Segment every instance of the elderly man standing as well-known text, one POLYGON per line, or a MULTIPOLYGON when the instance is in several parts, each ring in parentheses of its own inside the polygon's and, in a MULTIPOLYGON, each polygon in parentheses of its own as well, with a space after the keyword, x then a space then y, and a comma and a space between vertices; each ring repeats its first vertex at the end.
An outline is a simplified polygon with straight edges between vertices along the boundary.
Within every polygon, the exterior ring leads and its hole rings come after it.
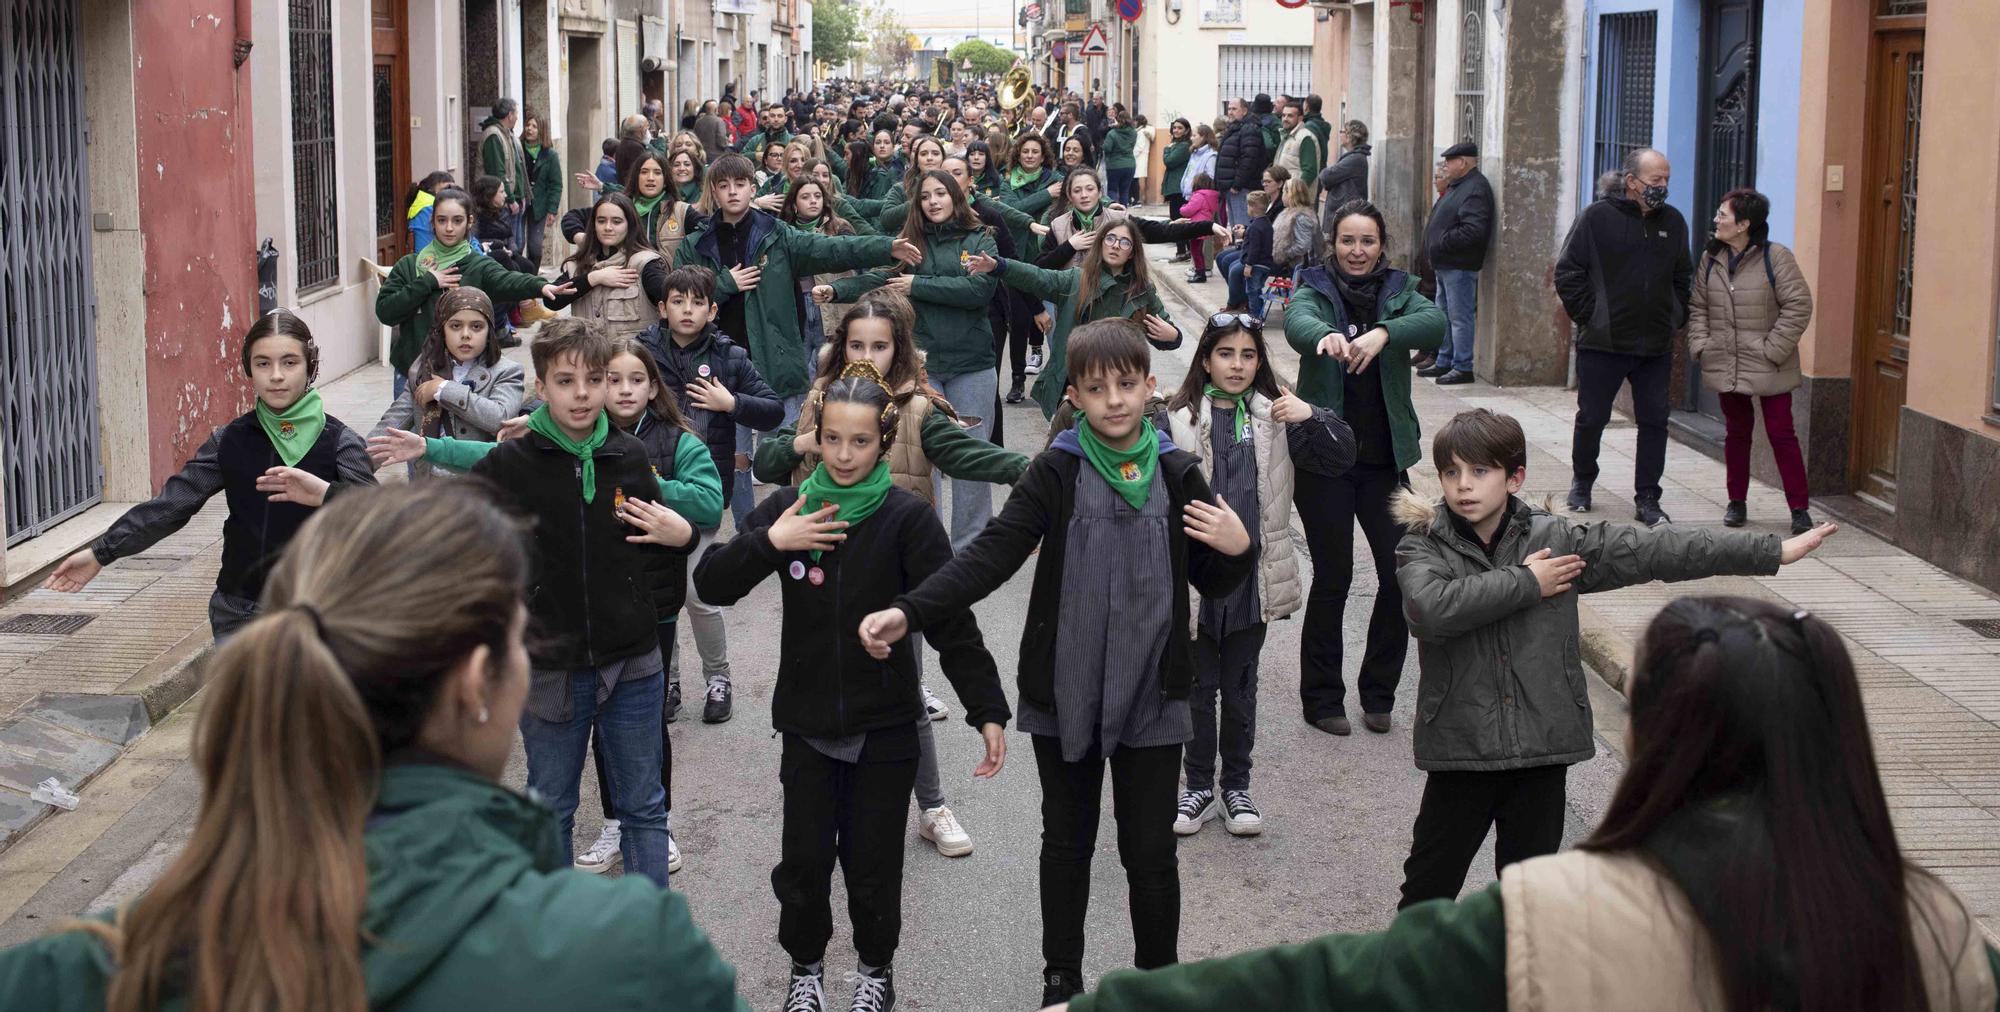
POLYGON ((1666 439, 1673 335, 1688 320, 1693 270, 1687 225, 1680 212, 1666 203, 1671 169, 1666 157, 1654 149, 1639 149, 1627 155, 1622 166, 1624 192, 1590 204, 1578 217, 1553 272, 1556 290, 1576 329, 1578 405, 1573 442, 1573 483, 1566 503, 1571 512, 1589 512, 1601 437, 1619 387, 1629 381, 1638 429, 1635 463, 1635 519, 1651 527, 1670 522, 1660 503, 1666 439))
POLYGON ((1479 149, 1475 143, 1463 142, 1447 148, 1441 155, 1446 187, 1435 205, 1425 231, 1425 252, 1437 276, 1437 305, 1445 312, 1450 325, 1431 365, 1419 369, 1418 376, 1435 379, 1440 386, 1472 382, 1479 274, 1491 240, 1495 198, 1489 182, 1478 169, 1479 149))
POLYGON ((481 161, 482 174, 496 176, 502 180, 507 198, 512 231, 512 248, 519 251, 526 249, 523 212, 532 198, 529 169, 516 133, 519 119, 518 103, 512 98, 501 98, 496 101, 488 118, 482 122, 481 161))

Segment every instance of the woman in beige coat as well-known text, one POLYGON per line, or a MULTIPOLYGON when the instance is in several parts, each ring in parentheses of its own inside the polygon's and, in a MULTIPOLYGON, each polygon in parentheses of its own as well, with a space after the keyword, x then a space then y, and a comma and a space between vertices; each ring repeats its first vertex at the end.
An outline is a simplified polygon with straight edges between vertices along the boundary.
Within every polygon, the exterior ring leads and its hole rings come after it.
POLYGON ((1688 329, 1690 353, 1701 366, 1704 383, 1719 394, 1726 425, 1725 456, 1728 501, 1723 520, 1730 528, 1746 525, 1754 401, 1761 402, 1767 434, 1784 487, 1795 534, 1811 530, 1806 473, 1792 418, 1791 392, 1802 383, 1797 346, 1812 313, 1811 291, 1790 250, 1768 240, 1769 199, 1753 189, 1737 189, 1725 195, 1713 218, 1714 234, 1696 270, 1688 329))

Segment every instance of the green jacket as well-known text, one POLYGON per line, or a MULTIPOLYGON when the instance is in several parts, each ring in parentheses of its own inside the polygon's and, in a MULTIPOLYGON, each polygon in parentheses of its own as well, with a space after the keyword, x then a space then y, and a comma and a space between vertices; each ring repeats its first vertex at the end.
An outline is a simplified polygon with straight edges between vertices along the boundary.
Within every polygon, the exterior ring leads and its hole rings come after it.
POLYGON ((1107 169, 1135 169, 1134 149, 1136 141, 1136 129, 1129 126, 1113 126, 1106 134, 1102 143, 1102 166, 1107 169))
POLYGON ((1165 174, 1162 179, 1163 196, 1180 195, 1182 181, 1191 152, 1191 147, 1189 141, 1177 141, 1170 144, 1163 150, 1162 157, 1165 174))
POLYGON ((1334 150, 1330 141, 1332 130, 1332 124, 1321 115, 1316 113, 1307 116, 1303 121, 1303 125, 1314 133, 1319 139, 1322 152, 1334 150))
POLYGON ((853 195, 858 198, 881 199, 894 188, 899 186, 902 177, 901 162, 893 160, 889 166, 876 165, 871 168, 867 177, 867 183, 863 192, 853 195))
MULTIPOLYGON (((976 212, 979 208, 991 208, 1009 228, 1010 238, 1016 229, 1026 229, 1034 222, 1033 218, 1010 205, 989 197, 979 197, 974 200, 976 212)), ((900 231, 908 216, 909 204, 906 202, 883 209, 879 219, 880 230, 884 234, 893 235, 900 231)))
MULTIPOLYGON (((1446 315, 1417 291, 1417 278, 1392 268, 1382 286, 1381 324, 1389 333, 1388 345, 1373 363, 1385 395, 1397 469, 1407 469, 1422 459, 1419 422, 1411 399, 1409 351, 1435 349, 1447 329, 1446 315)), ((1297 393, 1303 400, 1341 413, 1343 405, 1345 365, 1316 353, 1317 344, 1330 332, 1348 332, 1344 305, 1325 266, 1303 270, 1284 316, 1286 339, 1301 356, 1297 393)))
POLYGON ((1047 191, 1048 186, 1058 181, 1060 177, 1045 167, 1034 179, 1019 188, 1010 184, 1008 175, 1003 172, 994 199, 1029 217, 1030 221, 1017 227, 1010 227, 1016 257, 1025 260, 1033 260, 1040 253, 1040 238, 1030 229, 1033 221, 1053 204, 1054 198, 1047 191))
MULTIPOLYGON (((406 373, 421 351, 433 323, 433 313, 437 297, 442 291, 433 275, 417 266, 418 252, 400 258, 378 290, 375 311, 378 322, 397 328, 391 342, 390 367, 398 374, 406 373)), ((461 286, 479 289, 487 294, 497 308, 539 296, 547 282, 539 275, 510 271, 483 254, 475 253, 459 262, 461 286)))
MULTIPOLYGON (((516 153, 511 168, 507 141, 498 135, 485 137, 481 143, 481 174, 496 176, 508 183, 508 199, 512 201, 520 198, 519 180, 532 180, 526 160, 517 137, 513 137, 513 147, 516 153)), ((497 118, 490 117, 477 128, 483 133, 489 128, 497 126, 500 132, 512 134, 497 118)))
MULTIPOLYGON (((762 268, 760 283, 745 298, 746 335, 730 335, 746 344, 756 368, 781 398, 805 394, 810 384, 801 320, 798 276, 872 267, 890 262, 891 239, 885 235, 836 237, 790 228, 769 214, 753 209, 748 212, 745 263, 762 268)), ((674 266, 700 265, 717 273, 716 299, 725 300, 738 294, 732 275, 721 261, 714 225, 720 214, 707 220, 679 245, 674 266)))
MULTIPOLYGON (((537 223, 562 210, 561 206, 564 188, 560 155, 553 147, 541 146, 538 155, 530 157, 533 200, 528 220, 528 227, 539 227, 537 223)), ((528 155, 528 149, 523 145, 524 156, 528 155)))
POLYGON ((1055 326, 1047 341, 1047 358, 1031 392, 1046 417, 1052 417, 1063 400, 1067 383, 1065 351, 1067 336, 1076 325, 1098 319, 1128 318, 1142 309, 1171 324, 1156 285, 1135 296, 1130 290, 1130 274, 1101 273, 1095 293, 1078 293, 1082 270, 1081 266, 1058 270, 1046 270, 1020 260, 1002 260, 999 274, 1001 282, 1043 301, 1056 303, 1055 326))
MULTIPOLYGON (((575 871, 551 811, 483 777, 445 765, 396 764, 386 768, 365 844, 370 881, 362 924, 364 973, 369 1007, 382 1012, 475 1009, 487 1012, 560 1008, 585 993, 605 1008, 646 1008, 671 994, 678 1009, 747 1010, 736 992, 736 974, 692 921, 682 894, 657 888, 638 876, 610 879, 575 871)), ((0 991, 8 1007, 59 1012, 100 1012, 114 965, 99 940, 78 930, 48 935, 0 954, 0 991)), ((185 999, 175 994, 162 1008, 185 1008, 185 999)))
POLYGON ((1603 522, 1581 523, 1511 498, 1490 560, 1470 528, 1435 501, 1405 490, 1393 500, 1394 515, 1406 531, 1397 548, 1397 577, 1410 627, 1418 642, 1420 679, 1413 733, 1415 764, 1424 770, 1489 771, 1576 763, 1594 756, 1593 722, 1579 647, 1578 596, 1654 581, 1678 581, 1718 575, 1769 575, 1778 572, 1782 540, 1776 535, 1668 525, 1652 528, 1603 522), (1526 558, 1545 547, 1553 556, 1580 555, 1586 567, 1570 591, 1545 599, 1526 558))
POLYGON ((770 136, 761 128, 747 136, 740 146, 741 153, 750 158, 754 164, 761 165, 761 157, 764 149, 769 143, 789 144, 796 136, 787 129, 774 137, 770 136))
MULTIPOLYGON (((994 369, 998 363, 987 309, 999 282, 989 274, 970 274, 960 265, 961 253, 998 256, 996 244, 985 228, 966 229, 955 223, 925 223, 925 260, 908 272, 912 277, 910 300, 916 313, 915 342, 926 352, 928 373, 939 378, 994 369)), ((852 303, 863 293, 882 286, 894 274, 874 269, 832 283, 835 303, 852 303)))
MULTIPOLYGON (((1011 485, 1025 472, 1030 460, 1027 456, 971 435, 942 409, 928 412, 921 431, 923 455, 934 469, 952 478, 1011 485)), ((759 441, 753 461, 753 472, 758 480, 781 486, 792 484, 795 471, 805 458, 792 447, 797 433, 795 423, 788 423, 771 435, 759 441)))

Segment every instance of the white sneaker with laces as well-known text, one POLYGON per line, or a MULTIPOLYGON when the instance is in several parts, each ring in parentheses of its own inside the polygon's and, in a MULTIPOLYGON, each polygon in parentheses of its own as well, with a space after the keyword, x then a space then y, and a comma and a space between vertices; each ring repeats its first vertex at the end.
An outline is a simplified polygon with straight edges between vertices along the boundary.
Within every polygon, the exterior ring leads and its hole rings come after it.
POLYGON ((1028 351, 1025 365, 1023 370, 1026 375, 1037 375, 1041 370, 1044 361, 1042 348, 1031 344, 1028 351))
POLYGON ((921 684, 921 688, 926 715, 932 721, 943 721, 949 716, 949 710, 945 703, 930 690, 927 684, 921 684))
POLYGON ((593 874, 603 874, 619 862, 620 854, 621 831, 617 820, 605 820, 599 835, 594 843, 574 859, 574 867, 593 874))
POLYGON ((668 836, 668 874, 678 874, 681 870, 683 861, 681 851, 670 830, 668 836))
POLYGON ((1216 817, 1219 810, 1214 790, 1193 791, 1184 789, 1181 793, 1173 829, 1177 835, 1188 836, 1197 833, 1206 822, 1216 817))
POLYGON ((920 837, 933 843, 940 855, 948 857, 961 857, 973 852, 973 844, 968 834, 959 823, 954 814, 948 807, 940 806, 921 811, 918 822, 918 832, 920 837))

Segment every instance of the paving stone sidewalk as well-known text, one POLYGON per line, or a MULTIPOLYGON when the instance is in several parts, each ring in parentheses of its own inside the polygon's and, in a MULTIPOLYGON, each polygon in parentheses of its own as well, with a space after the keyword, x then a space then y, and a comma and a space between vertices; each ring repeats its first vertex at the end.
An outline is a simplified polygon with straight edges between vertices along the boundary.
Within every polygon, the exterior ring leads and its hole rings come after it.
MULTIPOLYGON (((1623 684, 1634 644, 1652 617, 1669 601, 1686 594, 1741 594, 1808 610, 1833 624, 1845 638, 1863 688, 1881 771, 1904 852, 1959 892, 1991 938, 2000 944, 2000 641, 1974 630, 1977 623, 2000 629, 2000 597, 1856 528, 1847 526, 1816 555, 1769 577, 1723 577, 1678 584, 1653 584, 1587 596, 1582 611, 1590 662, 1615 687, 1623 684)), ((1561 496, 1568 490, 1575 393, 1558 387, 1496 388, 1483 382, 1450 388, 1415 379, 1414 401, 1426 436, 1459 411, 1481 406, 1512 415, 1522 423, 1530 446, 1526 497, 1561 496)), ((1669 442, 1662 505, 1679 525, 1719 526, 1726 499, 1723 464, 1694 448, 1669 442)), ((1630 523, 1636 429, 1621 416, 1604 435, 1593 518, 1630 523)), ((1160 246, 1149 250, 1155 277, 1205 315, 1222 308, 1227 295, 1217 273, 1201 285, 1184 281, 1184 264, 1168 264, 1160 246)), ((1749 502, 1751 529, 1789 533, 1789 513, 1780 489, 1753 481, 1749 502)), ((1283 377, 1296 376, 1298 357, 1275 328, 1268 334, 1275 366, 1283 377)), ((1427 461, 1410 473, 1418 489, 1436 489, 1435 473, 1427 461)), ((1202 320, 1182 321, 1191 342, 1202 320)))

